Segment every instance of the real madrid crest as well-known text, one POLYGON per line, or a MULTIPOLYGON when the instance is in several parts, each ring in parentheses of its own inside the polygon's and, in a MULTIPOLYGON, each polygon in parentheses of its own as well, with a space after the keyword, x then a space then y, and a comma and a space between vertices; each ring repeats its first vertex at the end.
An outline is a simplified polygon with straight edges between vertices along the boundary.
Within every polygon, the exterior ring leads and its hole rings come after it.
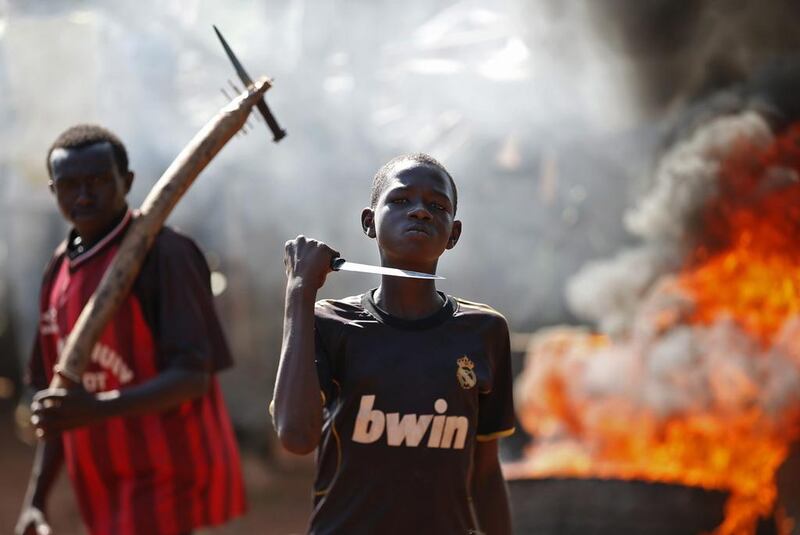
POLYGON ((469 389, 475 386, 477 382, 476 375, 474 371, 475 364, 465 355, 460 358, 457 361, 458 368, 456 374, 457 379, 461 387, 465 389, 469 389))

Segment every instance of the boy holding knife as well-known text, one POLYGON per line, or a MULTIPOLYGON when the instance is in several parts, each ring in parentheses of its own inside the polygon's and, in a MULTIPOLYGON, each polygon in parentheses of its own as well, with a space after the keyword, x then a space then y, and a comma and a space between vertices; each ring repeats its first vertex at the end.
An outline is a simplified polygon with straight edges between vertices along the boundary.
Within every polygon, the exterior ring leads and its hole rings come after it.
MULTIPOLYGON (((438 293, 433 280, 383 275, 380 286, 359 296, 314 302, 338 254, 325 244, 301 236, 286 243, 287 284, 283 347, 272 407, 274 421, 283 447, 297 454, 318 451, 314 506, 308 532, 315 534, 357 533, 449 533, 505 535, 511 532, 508 500, 498 461, 497 438, 513 433, 513 412, 508 328, 504 317, 489 307, 438 293)), ((370 206, 361 212, 362 230, 377 242, 383 267, 434 274, 440 255, 457 244, 462 224, 456 219, 457 191, 451 176, 438 161, 421 153, 394 158, 377 173, 373 181, 370 206)))

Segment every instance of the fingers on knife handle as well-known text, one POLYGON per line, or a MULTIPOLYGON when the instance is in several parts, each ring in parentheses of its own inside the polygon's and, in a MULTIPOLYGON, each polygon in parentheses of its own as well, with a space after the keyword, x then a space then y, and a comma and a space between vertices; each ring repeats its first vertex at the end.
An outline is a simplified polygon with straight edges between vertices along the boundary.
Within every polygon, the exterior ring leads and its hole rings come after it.
POLYGON ((338 271, 341 266, 345 263, 345 259, 340 257, 341 256, 336 256, 332 258, 331 263, 331 269, 335 271, 338 271))

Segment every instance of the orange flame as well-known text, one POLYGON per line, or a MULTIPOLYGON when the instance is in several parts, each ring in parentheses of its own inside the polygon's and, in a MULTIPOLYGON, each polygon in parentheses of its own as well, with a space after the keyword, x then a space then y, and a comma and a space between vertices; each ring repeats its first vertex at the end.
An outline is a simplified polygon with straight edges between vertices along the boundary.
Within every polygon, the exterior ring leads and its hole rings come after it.
POLYGON ((772 514, 776 498, 775 473, 787 455, 790 443, 800 437, 800 319, 800 159, 800 123, 764 147, 740 142, 720 164, 718 190, 702 211, 688 263, 678 275, 661 278, 640 305, 630 336, 616 342, 575 328, 554 329, 536 334, 528 353, 526 369, 517 384, 516 396, 522 424, 536 439, 521 463, 505 467, 508 477, 595 477, 649 480, 730 491, 724 521, 716 535, 753 534, 759 517, 772 514))
POLYGON ((800 125, 795 125, 766 148, 757 148, 741 143, 722 164, 720 172, 719 193, 704 210, 703 231, 699 239, 700 244, 689 267, 683 272, 683 283, 696 300, 697 310, 693 320, 707 324, 721 313, 730 314, 748 331, 766 342, 781 328, 786 319, 800 312, 800 205, 800 125))

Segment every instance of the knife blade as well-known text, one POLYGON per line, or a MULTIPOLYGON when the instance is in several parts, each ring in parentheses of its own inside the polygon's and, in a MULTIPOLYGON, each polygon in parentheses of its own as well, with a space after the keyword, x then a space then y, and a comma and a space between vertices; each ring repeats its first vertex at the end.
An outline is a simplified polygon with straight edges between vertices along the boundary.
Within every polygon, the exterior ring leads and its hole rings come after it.
POLYGON ((444 280, 445 277, 433 274, 387 267, 362 264, 348 261, 340 257, 335 257, 331 263, 331 268, 335 271, 346 271, 368 273, 393 276, 409 278, 436 280, 444 280))

